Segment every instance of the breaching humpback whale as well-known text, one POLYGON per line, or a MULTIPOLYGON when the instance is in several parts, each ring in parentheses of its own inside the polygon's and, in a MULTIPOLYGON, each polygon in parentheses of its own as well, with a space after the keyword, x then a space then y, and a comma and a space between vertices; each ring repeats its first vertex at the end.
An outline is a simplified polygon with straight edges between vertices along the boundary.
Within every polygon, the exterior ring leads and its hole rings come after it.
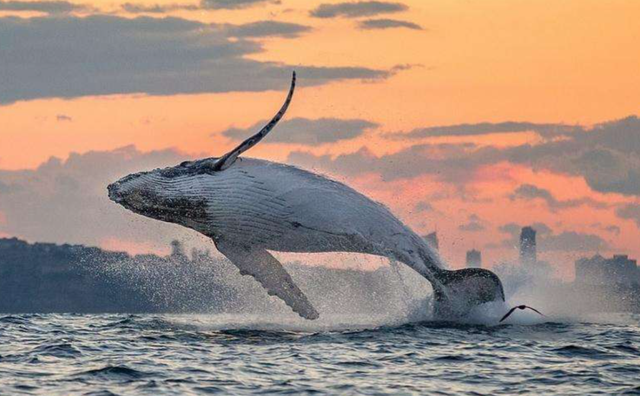
POLYGON ((222 157, 183 162, 177 166, 129 175, 108 186, 109 198, 140 215, 167 222, 176 223, 195 230, 211 238, 219 251, 238 267, 241 275, 252 275, 272 295, 279 297, 294 311, 305 319, 317 319, 319 314, 285 269, 269 252, 355 252, 382 256, 404 263, 431 282, 434 290, 434 309, 437 314, 462 315, 475 305, 495 300, 505 300, 502 285, 496 274, 484 269, 471 268, 452 271, 445 268, 438 255, 424 240, 394 216, 387 208, 339 182, 289 165, 239 156, 266 136, 283 116, 292 100, 296 79, 294 71, 289 93, 281 109, 264 128, 222 157))

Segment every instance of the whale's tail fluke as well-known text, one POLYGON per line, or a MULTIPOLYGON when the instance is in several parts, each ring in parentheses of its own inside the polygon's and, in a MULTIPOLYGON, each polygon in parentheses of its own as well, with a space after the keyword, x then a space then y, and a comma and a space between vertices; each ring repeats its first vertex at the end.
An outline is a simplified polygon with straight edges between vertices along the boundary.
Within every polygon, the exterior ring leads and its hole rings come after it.
POLYGON ((476 306, 485 303, 495 301, 505 301, 504 289, 498 276, 491 271, 480 268, 467 268, 459 270, 442 270, 437 273, 438 285, 434 285, 435 297, 435 314, 439 317, 447 317, 464 315, 471 309, 476 306))

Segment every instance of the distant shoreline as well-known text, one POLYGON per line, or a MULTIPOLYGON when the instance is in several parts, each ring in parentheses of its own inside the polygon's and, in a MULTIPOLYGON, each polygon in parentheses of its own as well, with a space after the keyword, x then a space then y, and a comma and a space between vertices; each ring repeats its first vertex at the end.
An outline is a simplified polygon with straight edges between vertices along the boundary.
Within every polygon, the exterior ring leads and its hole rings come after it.
MULTIPOLYGON (((20 313, 184 313, 261 312, 279 307, 250 279, 240 276, 235 268, 225 260, 209 256, 209 252, 195 251, 188 258, 179 242, 174 241, 172 254, 164 257, 152 254, 132 256, 127 253, 106 251, 100 248, 77 245, 38 243, 32 244, 16 238, 0 238, 0 312, 8 314, 20 313)), ((377 312, 383 305, 392 310, 412 303, 406 299, 423 299, 430 294, 429 285, 412 278, 412 272, 408 268, 401 278, 386 266, 374 271, 342 270, 288 263, 287 267, 306 290, 327 309, 335 306, 355 312, 377 312)), ((537 282, 544 286, 523 286, 516 293, 518 301, 525 303, 533 301, 561 313, 629 312, 640 313, 640 285, 593 285, 557 282, 537 282)), ((509 285, 509 277, 505 275, 504 282, 509 285)))

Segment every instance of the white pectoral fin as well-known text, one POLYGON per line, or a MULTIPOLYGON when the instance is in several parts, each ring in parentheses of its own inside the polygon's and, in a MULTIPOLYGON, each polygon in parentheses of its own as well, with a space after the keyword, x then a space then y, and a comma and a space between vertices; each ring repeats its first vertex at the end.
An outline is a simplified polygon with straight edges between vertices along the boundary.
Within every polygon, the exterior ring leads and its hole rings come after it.
POLYGON ((267 290, 269 295, 275 295, 281 299, 295 312, 305 319, 313 320, 319 318, 319 314, 311 304, 305 295, 293 281, 291 277, 277 260, 268 252, 264 249, 242 247, 219 242, 217 246, 221 253, 225 255, 231 262, 239 268, 242 275, 251 275, 267 290))

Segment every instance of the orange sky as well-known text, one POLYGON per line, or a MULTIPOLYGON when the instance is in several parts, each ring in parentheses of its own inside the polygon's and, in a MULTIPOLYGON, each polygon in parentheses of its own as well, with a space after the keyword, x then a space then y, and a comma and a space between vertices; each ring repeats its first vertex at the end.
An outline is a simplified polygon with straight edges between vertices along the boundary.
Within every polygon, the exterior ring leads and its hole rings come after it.
MULTIPOLYGON (((335 155, 357 151, 364 145, 377 155, 396 152, 416 142, 388 140, 381 135, 429 126, 481 122, 522 121, 589 125, 637 114, 640 101, 640 22, 640 2, 633 0, 589 0, 543 1, 497 0, 467 1, 461 0, 403 1, 410 9, 401 13, 377 16, 412 21, 424 29, 358 30, 354 19, 345 18, 317 19, 307 13, 320 2, 285 0, 280 4, 269 4, 237 10, 177 11, 171 15, 206 22, 238 24, 261 20, 275 20, 312 26, 313 30, 296 38, 274 38, 260 39, 266 51, 249 56, 255 60, 318 66, 358 66, 384 70, 400 64, 413 66, 381 82, 337 81, 323 86, 299 88, 287 117, 310 117, 361 118, 381 125, 364 136, 345 142, 304 149, 317 154, 335 155)), ((279 105, 285 92, 264 92, 157 96, 135 95, 94 96, 71 99, 38 99, 0 106, 0 169, 34 168, 52 156, 66 158, 70 153, 113 149, 132 144, 144 151, 173 147, 189 153, 222 154, 235 143, 215 133, 232 126, 243 128, 270 116, 279 105), (58 115, 69 117, 68 121, 57 120, 58 115)), ((472 186, 481 200, 472 203, 457 199, 435 204, 437 211, 425 218, 412 212, 415 203, 434 191, 452 188, 428 176, 413 181, 384 183, 374 175, 343 180, 389 205, 400 217, 421 232, 439 229, 444 255, 459 266, 467 249, 502 239, 495 227, 513 221, 520 223, 544 222, 561 230, 575 230, 599 234, 619 250, 640 257, 639 231, 633 222, 617 219, 613 208, 600 210, 580 206, 553 214, 540 202, 511 201, 504 196, 523 182, 549 189, 560 200, 588 197, 611 203, 636 202, 633 198, 593 192, 581 177, 533 171, 525 167, 506 164, 483 170, 472 186), (486 232, 468 235, 456 229, 473 213, 486 220, 486 232), (596 222, 621 226, 620 236, 613 236, 591 226, 596 222)), ((477 137, 432 139, 428 141, 472 142, 501 146, 535 142, 536 136, 525 133, 508 137, 498 134, 477 137)), ((251 151, 251 156, 282 161, 299 145, 262 145, 251 151)), ((102 11, 133 17, 120 11, 118 1, 78 1, 73 3, 90 4, 102 11)), ((514 256, 514 251, 483 250, 488 262, 514 256)), ((175 4, 180 0, 137 0, 137 4, 175 4)), ((105 247, 130 246, 113 240, 105 241, 105 247)), ((5 12, 4 15, 31 15, 5 12)))

